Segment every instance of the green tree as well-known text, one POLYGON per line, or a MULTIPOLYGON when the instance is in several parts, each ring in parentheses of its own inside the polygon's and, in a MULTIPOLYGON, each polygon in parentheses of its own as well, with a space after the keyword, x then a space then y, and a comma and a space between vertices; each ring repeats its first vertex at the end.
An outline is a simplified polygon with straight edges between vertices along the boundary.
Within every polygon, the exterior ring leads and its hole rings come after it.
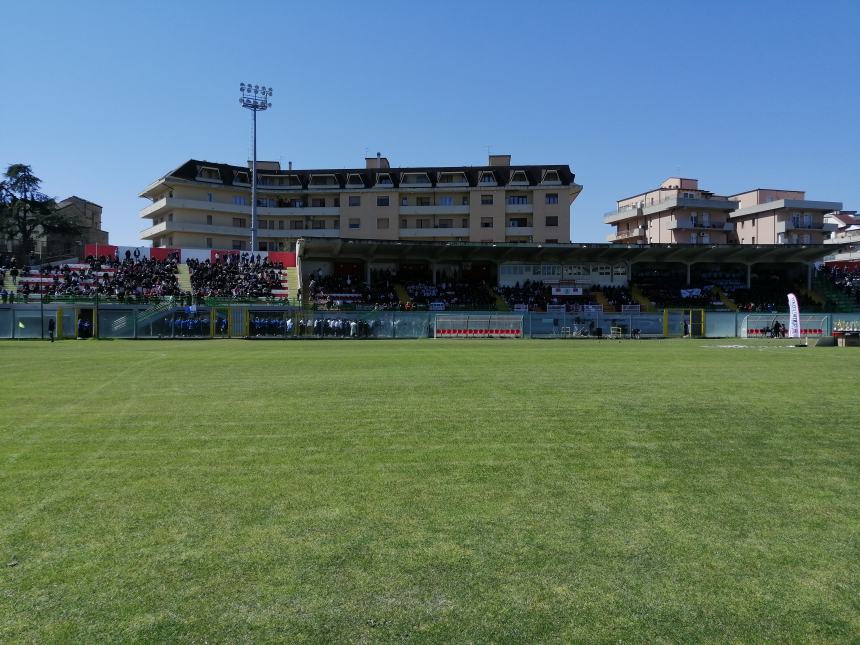
POLYGON ((41 192, 41 180, 34 175, 30 166, 23 164, 12 164, 7 168, 0 183, 0 234, 13 241, 20 256, 27 258, 35 247, 35 241, 38 236, 49 234, 80 234, 81 227, 75 218, 71 217, 56 208, 56 201, 41 192))

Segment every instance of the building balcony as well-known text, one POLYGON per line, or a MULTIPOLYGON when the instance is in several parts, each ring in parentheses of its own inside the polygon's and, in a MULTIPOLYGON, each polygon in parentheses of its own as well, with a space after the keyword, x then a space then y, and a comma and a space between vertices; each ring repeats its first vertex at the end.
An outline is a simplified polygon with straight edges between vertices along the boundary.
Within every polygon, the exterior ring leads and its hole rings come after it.
POLYGON ((694 223, 688 220, 681 220, 671 219, 668 225, 668 230, 686 230, 715 231, 728 232, 734 230, 734 224, 726 222, 711 222, 707 223, 701 222, 694 223))
POLYGON ((507 226, 504 233, 508 236, 533 236, 533 227, 529 226, 507 226))
POLYGON ((506 203, 505 208, 505 213, 533 213, 533 203, 523 204, 516 204, 506 203))
MULTIPOLYGON (((340 216, 340 207, 293 207, 258 207, 257 210, 258 215, 269 216, 299 216, 306 217, 329 216, 340 216)), ((250 213, 250 206, 242 208, 246 208, 248 213, 250 213)))
POLYGON ((401 215, 419 215, 423 216, 436 215, 468 215, 470 207, 468 205, 431 205, 423 206, 413 205, 401 206, 399 211, 401 215))
POLYGON ((469 228, 465 228, 459 227, 455 228, 451 227, 444 228, 434 227, 426 228, 399 228, 399 234, 401 238, 421 238, 425 237, 429 238, 438 237, 469 237, 469 228))
POLYGON ((604 215, 604 223, 609 224, 617 223, 628 219, 642 217, 642 209, 634 207, 626 207, 624 208, 609 212, 604 215))
POLYGON ((790 221, 777 222, 776 227, 776 233, 783 233, 794 230, 801 231, 811 231, 828 234, 837 230, 838 226, 834 223, 813 222, 809 223, 800 222, 796 223, 790 221))
MULTIPOLYGON (((245 215, 251 215, 251 204, 246 205, 211 201, 179 198, 163 198, 140 210, 140 217, 147 218, 166 212, 180 209, 205 211, 210 213, 217 212, 245 215)), ((258 206, 257 211, 258 215, 267 217, 292 215, 312 217, 321 216, 340 216, 340 207, 299 207, 295 206, 285 207, 258 206)))
POLYGON ((636 238, 641 238, 646 236, 646 229, 643 227, 636 227, 629 230, 618 231, 607 236, 607 241, 610 242, 630 241, 632 242, 636 241, 636 238))
MULTIPOLYGON (((144 240, 151 240, 168 233, 186 233, 216 236, 250 237, 250 227, 219 226, 185 222, 162 222, 140 231, 140 238, 144 240)), ((314 237, 336 238, 340 236, 340 229, 329 228, 325 229, 306 228, 302 229, 266 229, 258 228, 257 233, 260 238, 285 238, 314 237)))

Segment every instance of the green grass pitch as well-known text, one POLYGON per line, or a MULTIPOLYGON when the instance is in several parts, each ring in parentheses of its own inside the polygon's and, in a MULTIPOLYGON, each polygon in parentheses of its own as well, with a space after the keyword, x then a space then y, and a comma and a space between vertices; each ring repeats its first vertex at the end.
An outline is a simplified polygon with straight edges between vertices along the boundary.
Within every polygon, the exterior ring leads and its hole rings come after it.
POLYGON ((741 341, 421 341, 384 342, 128 341, 2 342, 0 350, 0 642, 473 642, 522 643, 592 641, 659 642, 856 642, 860 635, 860 353, 852 349, 797 348, 741 341))

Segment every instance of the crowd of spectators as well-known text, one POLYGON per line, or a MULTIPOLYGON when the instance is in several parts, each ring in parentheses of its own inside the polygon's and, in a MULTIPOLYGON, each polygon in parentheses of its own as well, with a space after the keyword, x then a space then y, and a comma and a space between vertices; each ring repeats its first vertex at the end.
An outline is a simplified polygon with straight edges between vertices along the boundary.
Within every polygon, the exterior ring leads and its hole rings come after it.
POLYGON ((551 288, 540 281, 534 281, 528 280, 521 284, 517 283, 513 286, 499 286, 496 290, 505 300, 509 307, 513 308, 518 305, 527 305, 530 310, 545 310, 547 305, 551 300, 551 288))
POLYGON ((825 265, 821 270, 822 274, 837 288, 852 298, 854 303, 860 304, 860 266, 853 268, 835 266, 829 267, 825 265))
POLYGON ((471 281, 463 278, 455 279, 444 272, 440 272, 437 276, 437 281, 435 285, 430 282, 421 281, 408 283, 405 287, 409 299, 406 305, 406 309, 421 309, 428 308, 436 304, 443 305, 447 309, 490 309, 495 308, 495 299, 490 286, 483 280, 471 281))
POLYGON ((595 285, 582 291, 582 295, 553 295, 552 290, 552 285, 539 281, 526 281, 522 284, 518 283, 513 286, 498 286, 495 291, 504 298, 509 307, 513 308, 519 305, 527 305, 530 311, 538 311, 545 310, 550 305, 564 305, 570 308, 577 306, 592 305, 598 304, 598 298, 596 293, 602 293, 611 309, 620 310, 623 305, 635 304, 628 289, 621 286, 603 286, 595 285))
POLYGON ((282 285, 278 271, 283 265, 273 263, 257 254, 225 255, 213 261, 207 260, 188 259, 185 263, 189 266, 190 277, 194 295, 204 297, 243 297, 266 298, 272 297, 272 291, 282 285))
POLYGON ((467 308, 482 309, 495 308, 495 298, 489 285, 483 280, 472 281, 454 278, 443 272, 438 273, 436 285, 428 276, 418 276, 407 273, 397 274, 385 269, 371 273, 371 287, 355 275, 323 275, 319 270, 307 277, 307 292, 310 300, 318 306, 334 309, 347 305, 380 309, 400 309, 404 310, 427 309, 436 304, 444 305, 445 309, 463 309, 467 308), (402 303, 394 286, 399 283, 406 293, 406 300, 402 303))
POLYGON ((358 277, 350 275, 323 275, 318 270, 308 278, 307 290, 311 301, 318 306, 333 309, 339 308, 346 304, 375 309, 393 309, 398 307, 399 300, 395 292, 393 284, 389 279, 385 279, 380 275, 371 277, 371 287, 358 277))
MULTIPOLYGON (((72 265, 68 264, 44 265, 33 271, 26 267, 19 271, 13 260, 8 267, 19 299, 26 301, 32 293, 42 296, 91 297, 117 298, 121 301, 181 295, 178 285, 176 264, 175 260, 136 259, 132 258, 125 259, 88 257, 84 263, 72 265)), ((16 296, 4 291, 7 300, 16 296)))

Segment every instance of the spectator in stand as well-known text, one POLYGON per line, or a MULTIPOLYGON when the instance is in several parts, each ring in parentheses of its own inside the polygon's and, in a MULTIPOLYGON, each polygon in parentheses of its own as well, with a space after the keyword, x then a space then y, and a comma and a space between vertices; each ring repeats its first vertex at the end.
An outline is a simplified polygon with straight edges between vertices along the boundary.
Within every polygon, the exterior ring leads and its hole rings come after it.
POLYGON ((281 264, 276 265, 269 261, 258 256, 245 254, 241 258, 234 255, 221 256, 214 262, 189 259, 185 262, 189 267, 194 295, 206 297, 238 297, 269 298, 273 297, 272 291, 282 285, 277 269, 283 268, 281 264))

